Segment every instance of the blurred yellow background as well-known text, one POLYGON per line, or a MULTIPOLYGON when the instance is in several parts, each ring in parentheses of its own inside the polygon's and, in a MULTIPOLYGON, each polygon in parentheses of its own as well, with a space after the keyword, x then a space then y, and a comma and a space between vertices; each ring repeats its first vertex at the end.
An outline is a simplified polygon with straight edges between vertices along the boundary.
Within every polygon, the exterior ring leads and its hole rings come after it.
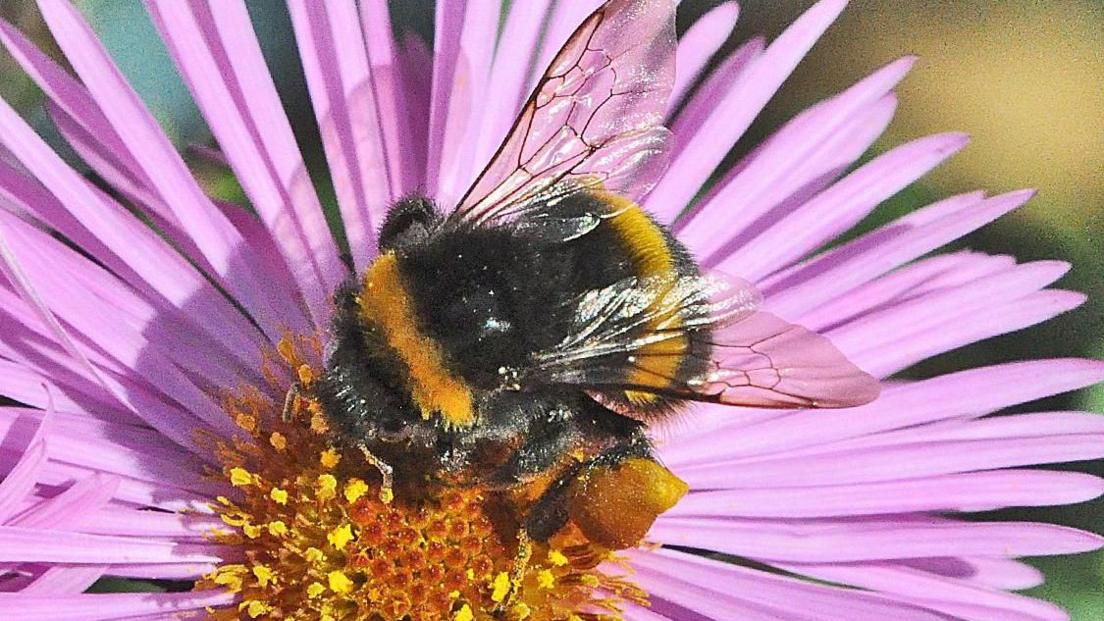
POLYGON ((1019 215, 1073 228, 1099 216, 1104 199, 1104 2, 1083 0, 1037 1, 985 1, 973 0, 897 2, 885 0, 856 0, 809 60, 797 84, 818 79, 842 84, 878 61, 909 52, 921 57, 912 75, 899 90, 902 106, 885 139, 893 143, 922 134, 954 129, 972 134, 972 145, 929 179, 946 190, 970 189, 980 185, 998 192, 1031 185, 1040 189, 1043 201, 1036 201, 1019 215))

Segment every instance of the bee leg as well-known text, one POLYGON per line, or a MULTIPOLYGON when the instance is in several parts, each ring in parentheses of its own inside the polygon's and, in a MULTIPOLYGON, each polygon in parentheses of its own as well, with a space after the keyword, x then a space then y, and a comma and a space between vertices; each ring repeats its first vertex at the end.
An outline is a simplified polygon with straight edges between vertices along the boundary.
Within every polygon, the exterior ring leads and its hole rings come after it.
POLYGON ((289 388, 286 394, 282 410, 281 418, 284 423, 290 423, 294 417, 294 408, 295 398, 303 396, 303 386, 299 381, 295 381, 289 388))
POLYGON ((493 611, 497 616, 506 611, 519 590, 532 555, 532 540, 523 525, 517 532, 517 549, 510 577, 510 585, 509 590, 502 600, 495 605, 493 611))
POLYGON ((526 530, 536 540, 545 541, 565 526, 569 520, 578 527, 588 541, 612 550, 625 549, 639 544, 658 516, 675 504, 688 490, 687 485, 655 460, 648 449, 642 446, 617 445, 562 473, 529 510, 524 522, 526 530))
POLYGON ((375 467, 379 472, 382 478, 381 485, 379 492, 379 500, 385 504, 390 504, 394 497, 393 486, 393 468, 373 453, 364 444, 359 444, 358 447, 368 463, 375 467))

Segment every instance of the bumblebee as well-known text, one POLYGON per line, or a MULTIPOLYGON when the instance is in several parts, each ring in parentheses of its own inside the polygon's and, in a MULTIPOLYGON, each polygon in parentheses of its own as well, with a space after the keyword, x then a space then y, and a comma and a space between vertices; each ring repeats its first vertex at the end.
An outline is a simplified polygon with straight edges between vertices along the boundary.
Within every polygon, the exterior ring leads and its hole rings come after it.
POLYGON ((670 0, 611 0, 589 16, 552 60, 495 156, 457 205, 439 205, 426 196, 409 197, 392 206, 379 233, 379 258, 335 295, 336 312, 323 375, 311 388, 339 443, 362 451, 403 498, 444 486, 475 486, 526 497, 522 534, 543 541, 572 520, 592 542, 615 550, 637 544, 657 516, 686 492, 686 486, 656 461, 647 429, 699 401, 758 407, 845 407, 869 401, 877 395, 878 383, 851 364, 824 338, 758 310, 758 297, 749 283, 704 273, 684 246, 637 203, 664 168, 669 134, 662 124, 673 77, 674 3, 670 0))

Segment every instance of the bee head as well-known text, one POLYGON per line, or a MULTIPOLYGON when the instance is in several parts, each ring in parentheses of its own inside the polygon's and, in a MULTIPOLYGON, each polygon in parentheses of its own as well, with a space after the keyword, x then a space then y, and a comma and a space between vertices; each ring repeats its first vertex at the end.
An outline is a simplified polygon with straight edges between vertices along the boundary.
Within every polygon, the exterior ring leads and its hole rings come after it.
POLYGON ((399 201, 391 207, 379 232, 379 248, 381 253, 411 246, 425 241, 442 220, 432 200, 421 196, 410 196, 399 201))

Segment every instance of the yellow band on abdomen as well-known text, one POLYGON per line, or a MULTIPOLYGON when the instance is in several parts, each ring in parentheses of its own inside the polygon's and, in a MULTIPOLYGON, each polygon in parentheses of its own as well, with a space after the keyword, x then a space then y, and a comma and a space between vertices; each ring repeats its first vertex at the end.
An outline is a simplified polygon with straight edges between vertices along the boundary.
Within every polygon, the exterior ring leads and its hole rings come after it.
MULTIPOLYGON (((636 276, 641 279, 656 278, 667 279, 673 283, 677 276, 675 260, 663 231, 639 206, 629 199, 612 193, 594 192, 597 198, 610 206, 614 214, 608 221, 633 265, 636 276)), ((635 368, 627 378, 627 382, 634 385, 659 389, 667 388, 677 372, 689 345, 686 335, 679 332, 676 336, 644 344, 635 353, 635 368)), ((682 318, 678 314, 664 313, 648 323, 646 330, 652 332, 660 330, 678 330, 682 325, 682 318)), ((630 403, 643 405, 656 402, 659 397, 649 392, 630 390, 624 393, 630 403)))

